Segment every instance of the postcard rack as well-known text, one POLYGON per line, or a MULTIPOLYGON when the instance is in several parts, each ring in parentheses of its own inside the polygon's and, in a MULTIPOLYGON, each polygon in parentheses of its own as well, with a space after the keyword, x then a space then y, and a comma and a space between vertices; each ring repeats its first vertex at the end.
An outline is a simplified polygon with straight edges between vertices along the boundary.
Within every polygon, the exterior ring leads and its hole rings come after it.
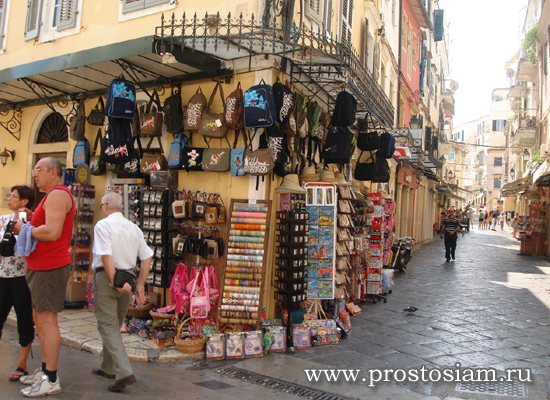
POLYGON ((265 275, 267 252, 269 240, 269 231, 268 227, 271 216, 271 200, 262 200, 232 199, 227 224, 227 249, 222 278, 220 286, 222 295, 218 316, 219 327, 223 324, 249 325, 261 328, 261 317, 262 297, 265 281, 265 275))

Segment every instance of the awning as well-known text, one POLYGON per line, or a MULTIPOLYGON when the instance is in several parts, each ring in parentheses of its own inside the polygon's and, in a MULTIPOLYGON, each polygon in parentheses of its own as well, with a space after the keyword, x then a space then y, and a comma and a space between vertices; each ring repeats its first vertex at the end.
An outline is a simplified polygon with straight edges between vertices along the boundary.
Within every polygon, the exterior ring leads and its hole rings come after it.
POLYGON ((526 189, 532 184, 532 176, 528 176, 509 183, 503 186, 500 193, 500 197, 509 197, 513 196, 526 189))
POLYGON ((537 187, 538 186, 550 186, 550 172, 546 172, 537 179, 535 183, 537 187))
POLYGON ((395 147, 395 151, 393 155, 394 158, 408 159, 412 158, 410 149, 408 147, 396 146, 395 147))

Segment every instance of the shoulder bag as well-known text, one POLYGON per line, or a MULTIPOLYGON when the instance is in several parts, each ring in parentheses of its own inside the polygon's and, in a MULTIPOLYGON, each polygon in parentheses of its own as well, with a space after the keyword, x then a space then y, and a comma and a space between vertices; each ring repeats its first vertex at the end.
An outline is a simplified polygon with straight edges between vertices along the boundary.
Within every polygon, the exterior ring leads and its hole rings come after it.
POLYGON ((145 110, 140 116, 140 131, 142 136, 155 137, 162 135, 163 114, 158 109, 160 102, 159 96, 156 90, 153 93, 145 110), (158 111, 154 112, 152 111, 153 103, 155 103, 158 111))
POLYGON ((104 125, 105 115, 105 110, 103 98, 100 96, 95 106, 91 111, 87 118, 88 123, 95 126, 102 126, 104 125))
POLYGON ((216 138, 225 138, 227 135, 227 126, 225 118, 225 113, 226 105, 222 85, 218 82, 214 89, 206 107, 205 111, 202 115, 198 131, 203 137, 216 138), (218 89, 218 86, 223 107, 223 113, 212 113, 210 110, 213 100, 218 89))

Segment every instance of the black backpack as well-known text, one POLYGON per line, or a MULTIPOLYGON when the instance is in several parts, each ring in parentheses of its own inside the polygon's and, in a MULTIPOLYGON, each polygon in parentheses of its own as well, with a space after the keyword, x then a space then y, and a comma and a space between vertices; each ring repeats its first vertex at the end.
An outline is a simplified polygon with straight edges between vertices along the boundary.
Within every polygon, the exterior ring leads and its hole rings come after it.
POLYGON ((384 132, 380 137, 380 149, 376 152, 376 156, 382 158, 389 159, 393 157, 395 150, 395 137, 388 132, 384 132))
POLYGON ((128 81, 121 77, 112 80, 109 86, 108 94, 106 99, 105 112, 110 117, 128 119, 134 119, 136 112, 136 89, 134 83, 128 81))
POLYGON ((273 152, 274 166, 273 170, 277 175, 282 177, 292 172, 292 159, 288 147, 288 143, 286 135, 275 126, 265 129, 264 133, 260 137, 259 148, 271 148, 273 152))
POLYGON ((244 119, 245 127, 249 128, 268 127, 273 125, 277 118, 275 106, 275 101, 272 86, 264 83, 263 78, 258 85, 255 85, 244 92, 244 119))
POLYGON ((288 119, 289 115, 293 108, 293 94, 291 90, 288 86, 283 84, 278 80, 273 86, 273 90, 275 101, 275 107, 277 115, 277 122, 284 123, 288 119))
POLYGON ((350 163, 352 146, 353 134, 347 127, 337 126, 332 126, 327 133, 327 137, 322 149, 321 156, 325 164, 345 164, 350 163))
POLYGON ((178 89, 174 94, 174 90, 172 87, 172 94, 165 100, 164 105, 164 122, 166 126, 167 131, 175 135, 182 133, 184 129, 183 126, 183 117, 184 119, 181 94, 178 89))
POLYGON ((345 91, 343 91, 338 94, 336 101, 335 107, 333 113, 331 122, 333 126, 343 126, 345 127, 353 125, 355 121, 355 116, 357 108, 357 101, 353 95, 345 91))
POLYGON ((113 164, 124 164, 131 160, 131 158, 135 156, 135 152, 133 142, 134 140, 131 127, 131 122, 129 119, 109 118, 104 137, 101 140, 101 157, 105 162, 113 164))
POLYGON ((389 182, 390 178, 390 170, 389 165, 387 159, 380 157, 376 157, 374 171, 374 176, 371 182, 380 183, 385 183, 389 182))

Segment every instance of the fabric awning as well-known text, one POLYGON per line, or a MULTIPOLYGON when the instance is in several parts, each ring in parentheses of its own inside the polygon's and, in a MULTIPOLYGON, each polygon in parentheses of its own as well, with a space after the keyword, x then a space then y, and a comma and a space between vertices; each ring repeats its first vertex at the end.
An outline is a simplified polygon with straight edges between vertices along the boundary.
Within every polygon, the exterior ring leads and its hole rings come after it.
POLYGON ((550 172, 546 172, 538 178, 535 182, 536 185, 540 187, 541 186, 550 186, 550 172))
POLYGON ((528 176, 509 183, 503 186, 500 193, 500 197, 510 197, 515 195, 531 186, 532 182, 532 176, 528 176))
POLYGON ((409 148, 408 147, 396 146, 395 145, 395 150, 393 156, 395 158, 409 159, 412 158, 411 152, 409 148))

